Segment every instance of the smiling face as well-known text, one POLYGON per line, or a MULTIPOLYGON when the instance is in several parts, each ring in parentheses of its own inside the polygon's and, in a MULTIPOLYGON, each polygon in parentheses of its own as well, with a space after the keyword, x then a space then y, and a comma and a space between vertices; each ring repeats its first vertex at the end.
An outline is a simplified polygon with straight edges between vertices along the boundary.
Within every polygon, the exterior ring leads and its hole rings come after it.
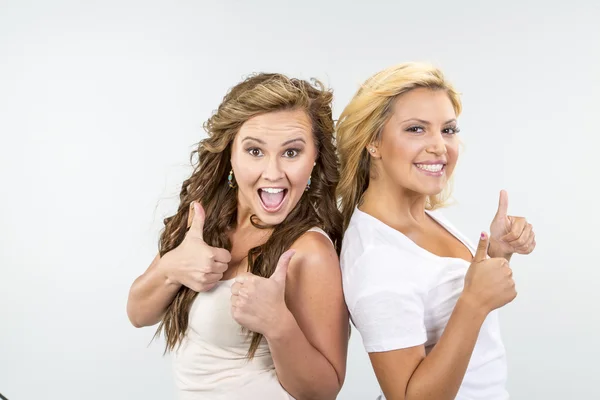
POLYGON ((317 156, 317 151, 313 137, 311 120, 303 110, 286 110, 259 115, 248 120, 241 127, 232 144, 231 162, 238 191, 238 207, 257 216, 262 223, 272 225, 280 224, 296 205, 304 193, 317 156))
POLYGON ((393 105, 392 114, 384 126, 378 145, 367 146, 367 151, 378 159, 377 169, 386 181, 396 186, 416 193, 430 196, 439 194, 446 186, 456 164, 459 151, 459 142, 456 136, 458 132, 455 110, 445 90, 434 90, 418 87, 398 97, 393 105))

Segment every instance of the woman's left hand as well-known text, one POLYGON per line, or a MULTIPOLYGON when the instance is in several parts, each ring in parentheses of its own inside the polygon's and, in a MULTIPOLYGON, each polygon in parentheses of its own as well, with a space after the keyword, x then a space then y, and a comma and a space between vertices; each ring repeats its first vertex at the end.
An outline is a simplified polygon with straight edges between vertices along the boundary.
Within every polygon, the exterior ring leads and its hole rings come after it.
POLYGON ((500 193, 500 197, 498 210, 490 226, 490 243, 488 253, 489 257, 502 257, 510 261, 511 256, 515 253, 522 254, 528 254, 532 252, 536 246, 535 235, 531 223, 530 225, 524 217, 516 217, 507 215, 508 207, 508 196, 506 191, 502 190, 500 193))
POLYGON ((290 261, 295 252, 294 250, 289 250, 281 255, 274 273, 268 278, 259 277, 250 273, 245 273, 236 277, 231 289, 231 310, 233 318, 241 325, 251 331, 262 334, 267 338, 273 336, 282 327, 282 323, 291 313, 285 304, 285 286, 287 271, 290 261))

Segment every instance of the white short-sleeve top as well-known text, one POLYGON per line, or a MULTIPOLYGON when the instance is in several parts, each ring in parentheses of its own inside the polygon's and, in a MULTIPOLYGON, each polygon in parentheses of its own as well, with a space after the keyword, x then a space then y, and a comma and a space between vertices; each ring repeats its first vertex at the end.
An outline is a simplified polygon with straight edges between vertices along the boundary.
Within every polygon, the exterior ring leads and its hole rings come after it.
MULTIPOLYGON (((470 263, 462 259, 438 256, 420 247, 403 234, 370 215, 356 208, 343 238, 341 264, 345 299, 353 322, 362 336, 366 352, 381 352, 424 345, 427 355, 440 338, 463 289, 465 275, 470 263)), ((500 332, 497 310, 488 315, 481 329, 467 370, 456 399, 461 400, 505 400, 509 398, 506 388, 506 355, 500 332)), ((475 247, 464 237, 438 211, 427 212, 430 216, 465 245, 474 255, 475 247)))

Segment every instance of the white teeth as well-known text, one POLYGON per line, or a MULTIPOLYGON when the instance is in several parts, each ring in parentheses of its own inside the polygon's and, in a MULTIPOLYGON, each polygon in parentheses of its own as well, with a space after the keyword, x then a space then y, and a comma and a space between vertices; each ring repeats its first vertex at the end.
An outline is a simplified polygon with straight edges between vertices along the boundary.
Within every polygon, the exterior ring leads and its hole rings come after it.
POLYGON ((416 166, 420 169, 422 169, 431 172, 437 172, 441 171, 444 165, 442 164, 416 164, 416 166))
POLYGON ((273 194, 282 192, 285 189, 279 188, 262 188, 261 190, 265 191, 265 192, 273 194))

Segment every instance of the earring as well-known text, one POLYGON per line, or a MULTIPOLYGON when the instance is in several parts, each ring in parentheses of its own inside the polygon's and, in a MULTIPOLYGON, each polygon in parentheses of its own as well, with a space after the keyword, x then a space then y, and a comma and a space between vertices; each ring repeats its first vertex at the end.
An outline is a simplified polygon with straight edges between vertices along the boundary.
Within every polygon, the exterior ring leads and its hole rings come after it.
MULTIPOLYGON (((312 173, 309 177, 307 185, 305 189, 305 191, 308 191, 310 188, 312 175, 312 173)), ((313 167, 316 166, 316 162, 314 162, 313 167)))
POLYGON ((374 153, 375 151, 376 150, 372 147, 369 149, 371 153, 374 153))
POLYGON ((230 172, 228 176, 227 183, 230 188, 234 188, 236 187, 234 183, 233 182, 233 170, 230 170, 230 172))

